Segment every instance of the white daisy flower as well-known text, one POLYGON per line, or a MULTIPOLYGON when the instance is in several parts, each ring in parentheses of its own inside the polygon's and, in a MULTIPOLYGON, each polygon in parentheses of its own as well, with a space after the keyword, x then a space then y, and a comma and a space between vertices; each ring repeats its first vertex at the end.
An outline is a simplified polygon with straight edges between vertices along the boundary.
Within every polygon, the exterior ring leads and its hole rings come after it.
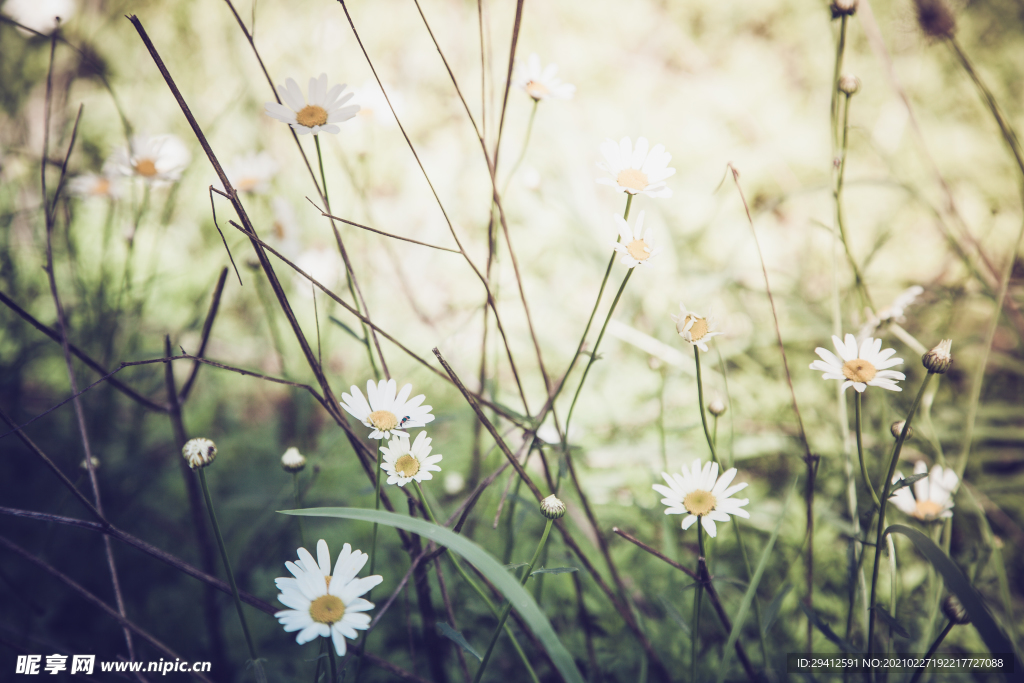
POLYGON ((550 98, 566 100, 571 99, 575 92, 576 88, 573 84, 564 83, 556 76, 558 68, 556 64, 551 64, 545 67, 542 66, 539 56, 533 52, 526 62, 517 64, 517 72, 513 84, 523 89, 533 100, 538 101, 550 98))
POLYGON ((712 538, 716 537, 716 522, 728 522, 731 515, 749 518, 749 513, 741 508, 749 503, 749 499, 735 499, 730 497, 746 487, 746 482, 729 487, 738 472, 735 468, 731 468, 718 478, 718 464, 710 461, 701 466, 701 459, 695 459, 690 470, 682 467, 682 475, 661 473, 668 486, 653 485, 654 489, 665 496, 661 502, 669 507, 664 514, 685 514, 681 527, 684 531, 698 521, 712 538))
POLYGON ((442 469, 435 464, 442 460, 442 454, 431 455, 431 440, 424 431, 419 433, 411 446, 409 436, 399 434, 390 440, 387 447, 381 447, 382 461, 380 466, 388 475, 387 484, 397 484, 401 487, 411 481, 422 482, 433 478, 431 472, 438 472, 442 469))
MULTIPOLYGON (((39 33, 46 34, 51 34, 58 24, 56 20, 59 16, 61 25, 65 24, 76 14, 77 4, 74 0, 7 0, 2 6, 2 13, 8 16, 16 22, 39 33)), ((33 35, 19 27, 18 31, 24 35, 33 35)))
POLYGON ((630 137, 624 137, 618 144, 609 139, 602 144, 600 149, 605 161, 598 164, 599 168, 608 172, 612 177, 596 179, 598 183, 611 186, 620 192, 624 192, 634 195, 641 193, 651 197, 672 197, 672 191, 666 186, 664 181, 675 173, 675 169, 668 166, 671 157, 660 143, 649 151, 647 139, 642 137, 638 139, 634 150, 630 137))
POLYGON ((434 419, 430 405, 420 405, 426 397, 422 394, 408 400, 412 389, 411 384, 406 384, 396 396, 397 386, 395 379, 375 383, 370 379, 367 383, 367 400, 356 386, 351 387, 351 394, 342 393, 341 407, 366 426, 373 429, 368 438, 375 439, 390 438, 391 433, 409 436, 403 429, 423 427, 434 419))
POLYGON ((676 325, 677 333, 686 341, 705 352, 709 351, 705 340, 722 333, 714 330, 714 319, 710 316, 702 317, 693 312, 687 310, 684 304, 680 303, 680 314, 671 316, 676 325))
POLYGON ((318 562, 304 547, 296 550, 300 561, 284 563, 293 577, 280 577, 274 580, 279 590, 278 600, 290 609, 277 612, 275 616, 288 632, 299 631, 296 642, 301 645, 319 636, 332 638, 338 656, 345 656, 347 649, 345 638, 357 639, 356 630, 367 630, 371 619, 365 612, 374 608, 374 604, 360 597, 382 581, 382 577, 377 575, 356 579, 358 573, 366 563, 368 556, 346 543, 339 555, 332 575, 330 571, 330 555, 326 542, 321 539, 317 546, 318 562))
MULTIPOLYGON (((928 476, 896 491, 892 497, 893 504, 904 513, 924 522, 928 522, 952 517, 953 500, 952 495, 958 486, 959 480, 955 472, 949 468, 944 468, 937 464, 932 467, 928 476), (909 492, 912 486, 914 495, 909 492)), ((923 474, 928 470, 924 461, 917 461, 914 468, 914 474, 923 474)), ((896 483, 904 478, 901 471, 894 476, 892 483, 896 483)))
POLYGON ((867 386, 875 386, 894 391, 903 391, 895 382, 906 378, 903 373, 886 369, 903 363, 903 358, 890 358, 896 353, 894 349, 881 350, 882 340, 869 337, 862 342, 859 349, 856 340, 852 334, 847 334, 844 342, 834 335, 832 338, 839 355, 838 359, 833 353, 821 347, 816 348, 816 353, 824 360, 817 360, 810 364, 810 369, 822 371, 824 380, 833 379, 843 381, 842 389, 852 386, 859 392, 864 392, 867 386))
POLYGON ((231 184, 237 191, 258 194, 264 194, 269 190, 270 182, 278 170, 279 166, 275 160, 268 152, 251 153, 234 157, 231 162, 223 168, 231 184))
POLYGON ((654 247, 650 229, 643 232, 644 212, 640 211, 632 229, 627 221, 617 214, 613 215, 620 235, 620 241, 612 243, 613 248, 622 255, 621 262, 630 268, 640 265, 650 265, 649 260, 662 250, 654 247))
POLYGON ((152 136, 141 134, 132 137, 130 147, 117 150, 111 158, 110 162, 115 170, 122 175, 140 177, 145 181, 157 185, 175 182, 180 179, 182 173, 191 160, 191 154, 180 138, 169 134, 152 136))
POLYGON ((308 87, 309 99, 307 103, 297 82, 291 78, 286 79, 285 85, 278 85, 279 93, 285 104, 274 102, 265 102, 265 113, 273 118, 289 124, 299 134, 317 134, 321 131, 336 134, 340 132, 340 128, 335 124, 353 118, 359 110, 359 105, 342 106, 354 96, 352 92, 342 95, 347 85, 341 84, 328 88, 328 79, 326 73, 322 73, 319 78, 310 78, 308 87))
POLYGON ((83 199, 96 198, 116 198, 120 196, 121 190, 116 177, 112 174, 105 171, 101 173, 85 173, 71 179, 68 184, 68 191, 73 195, 83 199))

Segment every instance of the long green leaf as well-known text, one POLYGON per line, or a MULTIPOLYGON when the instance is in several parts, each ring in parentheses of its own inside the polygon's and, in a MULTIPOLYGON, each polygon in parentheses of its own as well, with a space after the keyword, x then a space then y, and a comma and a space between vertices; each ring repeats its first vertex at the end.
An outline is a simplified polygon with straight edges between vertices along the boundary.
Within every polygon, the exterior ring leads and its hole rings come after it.
POLYGON ((787 507, 796 483, 795 477, 790 486, 774 529, 762 554, 754 574, 741 601, 740 607, 734 619, 727 643, 722 652, 723 661, 718 668, 717 677, 717 683, 722 683, 728 669, 727 658, 732 652, 752 603, 769 558, 785 517, 787 507))
POLYGON ((298 510, 281 511, 286 514, 314 517, 326 517, 374 522, 414 533, 458 553, 471 563, 503 594, 544 647, 562 678, 568 683, 583 683, 583 679, 572 657, 559 640, 550 623, 533 598, 520 584, 516 577, 492 556, 470 540, 445 528, 423 520, 381 510, 338 507, 327 507, 298 510))
POLYGON ((465 651, 475 657, 478 661, 482 661, 481 655, 472 647, 461 633, 453 628, 445 622, 436 622, 436 626, 439 633, 452 641, 458 645, 465 651))
POLYGON ((782 604, 794 586, 791 583, 785 582, 769 605, 763 617, 764 621, 762 628, 763 635, 767 635, 778 616, 782 604))
POLYGON ((885 529, 885 534, 897 533, 908 537, 942 577, 948 590, 957 596, 986 645, 992 653, 1004 653, 1014 657, 1014 670, 1020 671, 1021 662, 1014 652, 1013 645, 997 624, 986 606, 982 597, 945 552, 926 535, 907 526, 895 524, 885 529))
POLYGON ((838 646, 844 652, 851 654, 861 654, 863 652, 842 638, 832 630, 828 623, 823 620, 815 611, 810 608, 803 602, 799 602, 798 606, 804 612, 815 627, 829 640, 838 646))

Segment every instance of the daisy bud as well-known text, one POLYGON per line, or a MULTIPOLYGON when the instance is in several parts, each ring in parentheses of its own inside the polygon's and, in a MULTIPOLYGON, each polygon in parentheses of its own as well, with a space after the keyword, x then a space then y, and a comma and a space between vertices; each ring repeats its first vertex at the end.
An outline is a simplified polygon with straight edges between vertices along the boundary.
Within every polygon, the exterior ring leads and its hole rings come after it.
MULTIPOLYGON (((899 421, 893 422, 890 428, 891 433, 895 439, 899 439, 902 433, 906 421, 899 421)), ((912 427, 907 430, 907 440, 913 436, 913 431, 912 427)))
POLYGON ((190 468, 194 469, 206 467, 212 463, 216 456, 217 450, 215 443, 211 440, 204 438, 192 438, 182 448, 183 457, 188 461, 190 468))
POLYGON ((707 404, 707 408, 710 413, 716 417, 719 417, 726 412, 726 406, 720 399, 716 398, 707 404))
POLYGON ((951 594, 942 602, 942 611, 952 623, 962 625, 970 623, 970 618, 965 608, 956 596, 951 594))
POLYGON ((855 13, 857 8, 858 0, 834 0, 831 4, 832 19, 844 16, 849 16, 855 13))
POLYGON ((555 520, 564 516, 566 512, 566 507, 564 503, 553 494, 541 501, 540 507, 541 512, 546 519, 555 520))
POLYGON ((306 459, 299 451, 296 447, 291 447, 286 450, 281 459, 281 464, 284 470, 291 473, 296 473, 301 471, 306 466, 306 459))
POLYGON ((919 26, 926 35, 935 38, 945 38, 952 37, 956 28, 956 24, 954 16, 943 0, 914 0, 919 26))
POLYGON ((952 340, 948 339, 941 341, 938 345, 922 357, 922 362, 924 366, 930 372, 938 374, 944 374, 949 368, 952 361, 950 352, 952 340))
POLYGON ((848 96, 851 96, 858 92, 861 84, 860 79, 851 74, 843 74, 838 81, 838 90, 848 96))
MULTIPOLYGON (((91 464, 93 469, 97 469, 100 465, 100 461, 97 457, 93 456, 91 459, 91 464)), ((79 466, 82 469, 88 471, 89 465, 84 457, 79 466)))

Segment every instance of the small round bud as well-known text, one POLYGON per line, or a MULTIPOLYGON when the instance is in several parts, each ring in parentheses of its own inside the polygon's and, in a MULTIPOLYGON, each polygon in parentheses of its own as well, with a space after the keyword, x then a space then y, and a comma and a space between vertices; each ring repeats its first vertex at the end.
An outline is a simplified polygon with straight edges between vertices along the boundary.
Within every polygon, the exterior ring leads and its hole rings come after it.
POLYGON ((956 596, 951 594, 942 602, 942 611, 952 623, 962 625, 970 623, 970 618, 966 610, 960 601, 956 596))
POLYGON ((188 461, 190 468, 194 469, 205 467, 212 463, 216 456, 217 450, 215 443, 211 440, 204 438, 192 438, 182 448, 183 457, 188 461))
POLYGON ((725 413, 727 408, 720 398, 715 398, 710 401, 707 406, 708 411, 715 417, 719 417, 725 413))
MULTIPOLYGON (((892 435, 894 439, 899 439, 905 424, 905 421, 901 420, 892 423, 890 429, 892 435)), ((907 440, 913 436, 913 429, 912 427, 907 430, 907 440)))
POLYGON ((285 471, 293 473, 300 472, 306 466, 306 459, 299 451, 296 447, 289 447, 282 456, 281 461, 281 465, 285 471))
POLYGON ((839 78, 837 86, 839 91, 850 97, 860 90, 861 83, 860 79, 851 74, 844 74, 839 78))
MULTIPOLYGON (((97 457, 93 456, 91 459, 91 464, 93 469, 97 469, 100 465, 100 461, 97 457)), ((89 467, 89 464, 85 458, 83 458, 79 465, 82 470, 88 471, 89 467)))
POLYGON ((564 503, 554 495, 551 495, 541 501, 540 506, 541 512, 546 519, 555 520, 564 516, 566 512, 566 507, 564 503))
POLYGON ((952 362, 951 353, 950 354, 952 339, 947 339, 941 341, 938 345, 922 357, 922 362, 924 366, 930 372, 938 374, 944 374, 949 368, 952 362))
POLYGON ((914 0, 919 25, 925 34, 934 38, 945 38, 952 37, 956 29, 956 24, 954 16, 943 0, 914 0))
POLYGON ((858 3, 858 0, 834 0, 831 4, 831 11, 833 19, 845 16, 853 15, 856 11, 858 3))

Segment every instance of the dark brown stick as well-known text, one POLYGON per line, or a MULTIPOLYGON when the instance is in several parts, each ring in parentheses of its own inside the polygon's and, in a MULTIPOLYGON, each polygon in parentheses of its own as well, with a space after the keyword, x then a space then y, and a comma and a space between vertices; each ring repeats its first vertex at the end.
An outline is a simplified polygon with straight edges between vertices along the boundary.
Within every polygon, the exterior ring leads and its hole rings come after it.
MULTIPOLYGON (((225 266, 222 270, 212 296, 210 307, 203 325, 200 345, 195 355, 199 357, 203 356, 211 333, 214 321, 218 312, 221 298, 229 271, 225 266)), ((182 388, 177 403, 183 403, 187 400, 198 373, 201 363, 195 362, 188 378, 182 388)), ((190 482, 195 478, 189 477, 190 482)), ((167 355, 171 355, 168 351, 167 355)))

